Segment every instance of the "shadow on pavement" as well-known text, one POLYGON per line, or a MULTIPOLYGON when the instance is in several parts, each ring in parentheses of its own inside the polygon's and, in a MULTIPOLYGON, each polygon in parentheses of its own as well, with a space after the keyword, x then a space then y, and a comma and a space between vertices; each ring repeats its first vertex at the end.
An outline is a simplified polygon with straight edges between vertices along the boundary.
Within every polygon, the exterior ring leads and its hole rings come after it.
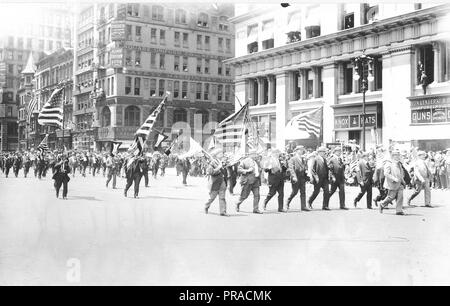
POLYGON ((102 200, 94 198, 96 197, 88 196, 71 196, 66 199, 68 200, 79 200, 96 201, 104 201, 102 200))

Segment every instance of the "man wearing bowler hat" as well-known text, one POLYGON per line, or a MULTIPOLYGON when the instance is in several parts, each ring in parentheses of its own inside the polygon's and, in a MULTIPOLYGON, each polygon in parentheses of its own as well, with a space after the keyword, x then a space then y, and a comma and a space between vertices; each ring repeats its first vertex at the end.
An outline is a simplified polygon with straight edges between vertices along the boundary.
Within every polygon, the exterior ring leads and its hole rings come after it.
POLYGON ((289 160, 288 165, 289 173, 292 186, 292 191, 286 202, 286 209, 289 210, 291 201, 298 194, 299 190, 300 192, 301 211, 310 211, 306 206, 306 188, 305 188, 307 177, 306 173, 307 169, 307 161, 304 155, 306 151, 305 150, 304 146, 297 146, 295 149, 295 153, 293 157, 289 160))
POLYGON ((309 207, 312 208, 312 204, 318 195, 321 188, 323 191, 323 201, 322 210, 329 210, 329 183, 328 174, 329 170, 325 156, 327 149, 324 147, 319 147, 317 151, 318 155, 314 159, 312 162, 310 175, 312 184, 314 185, 314 190, 308 201, 309 207))
POLYGON ((339 187, 339 197, 340 209, 346 210, 345 203, 345 165, 341 157, 342 151, 341 147, 339 146, 333 149, 333 154, 329 160, 328 166, 330 170, 331 184, 330 194, 330 198, 339 187))

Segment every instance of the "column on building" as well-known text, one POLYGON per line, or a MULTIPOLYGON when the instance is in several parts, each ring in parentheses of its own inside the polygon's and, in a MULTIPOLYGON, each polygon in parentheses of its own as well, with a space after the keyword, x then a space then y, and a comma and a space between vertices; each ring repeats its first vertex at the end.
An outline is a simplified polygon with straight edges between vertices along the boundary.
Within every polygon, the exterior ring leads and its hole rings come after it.
POLYGON ((257 78, 258 94, 258 105, 264 105, 264 77, 259 77, 257 78))
POLYGON ((267 75, 268 87, 268 102, 269 104, 273 104, 276 103, 276 79, 274 75, 269 75, 268 77, 267 75))
POLYGON ((299 77, 301 86, 300 91, 300 98, 301 100, 305 100, 309 97, 307 97, 308 93, 307 86, 307 70, 303 69, 300 69, 299 72, 299 77))
POLYGON ((321 85, 320 74, 320 67, 314 67, 312 68, 313 78, 313 97, 315 98, 319 98, 320 96, 320 89, 321 85))
POLYGON ((284 72, 276 75, 276 82, 277 86, 276 95, 276 136, 276 147, 279 149, 285 149, 285 136, 284 130, 288 119, 289 103, 289 92, 291 84, 290 74, 288 72, 284 72))
POLYGON ((432 43, 433 48, 434 64, 434 79, 433 83, 438 83, 442 81, 441 74, 441 47, 440 43, 436 41, 432 43))
POLYGON ((415 77, 414 73, 415 57, 413 48, 408 47, 401 49, 393 50, 383 53, 382 57, 383 63, 383 100, 382 129, 383 127, 382 143, 387 145, 391 141, 407 141, 415 137, 409 134, 411 130, 410 125, 410 101, 406 98, 412 95, 412 88, 414 88, 415 77))
POLYGON ((331 106, 337 104, 338 91, 338 87, 339 69, 338 64, 335 63, 323 66, 322 71, 323 93, 324 106, 323 107, 323 123, 322 127, 323 131, 323 142, 325 143, 334 141, 334 112, 331 106))
POLYGON ((235 109, 239 109, 241 103, 243 104, 247 103, 249 96, 249 80, 240 80, 235 82, 235 97, 236 95, 235 102, 235 109))

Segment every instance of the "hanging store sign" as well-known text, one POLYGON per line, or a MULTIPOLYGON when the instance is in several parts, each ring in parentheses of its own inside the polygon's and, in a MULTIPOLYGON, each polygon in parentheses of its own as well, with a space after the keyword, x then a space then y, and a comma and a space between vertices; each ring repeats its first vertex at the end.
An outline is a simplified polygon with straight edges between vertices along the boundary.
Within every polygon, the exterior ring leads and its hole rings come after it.
MULTIPOLYGON (((361 115, 344 115, 342 116, 335 116, 334 123, 334 129, 347 129, 362 128, 363 126, 363 116, 361 115)), ((365 125, 368 128, 377 126, 377 117, 375 113, 371 114, 366 114, 365 125)))
POLYGON ((413 97, 409 97, 411 104, 411 124, 435 124, 450 123, 450 95, 446 94, 440 94, 436 95, 432 95, 413 97))
POLYGON ((110 58, 112 67, 115 68, 123 67, 123 53, 122 49, 118 49, 112 49, 110 53, 110 58))

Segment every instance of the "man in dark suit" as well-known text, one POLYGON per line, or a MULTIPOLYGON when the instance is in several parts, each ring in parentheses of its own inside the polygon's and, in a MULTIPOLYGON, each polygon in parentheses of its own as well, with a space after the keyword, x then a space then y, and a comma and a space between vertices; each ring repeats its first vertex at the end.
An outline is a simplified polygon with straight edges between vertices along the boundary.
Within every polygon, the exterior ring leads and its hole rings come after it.
MULTIPOLYGON (((226 201, 225 197, 226 191, 226 169, 219 159, 215 159, 209 163, 206 171, 208 176, 208 181, 209 193, 210 197, 205 206, 205 213, 208 214, 210 206, 217 196, 219 196, 219 207, 221 216, 228 216, 226 212, 226 201)), ((219 151, 214 157, 216 158, 220 157, 219 151)))
POLYGON ((368 157, 368 153, 363 151, 360 161, 358 162, 357 173, 357 180, 359 184, 360 188, 360 192, 354 200, 354 206, 356 207, 358 202, 360 201, 362 197, 366 194, 367 209, 372 209, 372 193, 373 181, 374 167, 369 164, 368 157))
POLYGON ((141 179, 143 175, 143 169, 144 157, 131 157, 131 159, 127 160, 126 163, 125 170, 127 182, 124 191, 124 196, 127 197, 127 193, 129 189, 133 183, 134 181, 134 198, 137 198, 139 193, 139 187, 141 179))
POLYGON ((284 212, 283 206, 284 196, 284 183, 286 175, 287 166, 281 155, 280 151, 273 151, 270 164, 265 170, 268 174, 268 180, 269 192, 264 202, 264 211, 268 203, 277 192, 278 194, 278 212, 284 212))
POLYGON ((312 184, 314 185, 314 190, 308 201, 309 207, 312 208, 312 204, 314 200, 315 200, 321 189, 323 190, 323 201, 322 210, 329 210, 329 183, 328 174, 329 170, 325 156, 326 154, 326 148, 321 146, 318 150, 318 155, 314 159, 312 163, 311 171, 310 175, 312 184))
POLYGON ((295 155, 289 160, 288 165, 289 173, 292 187, 292 191, 286 202, 286 207, 289 211, 291 200, 300 192, 301 211, 310 211, 306 206, 306 189, 305 187, 307 179, 306 170, 307 172, 307 162, 304 156, 305 150, 303 146, 297 146, 295 149, 295 155))
POLYGON ((333 150, 333 154, 329 160, 328 165, 330 172, 331 184, 331 188, 329 197, 331 198, 335 191, 339 188, 339 197, 340 209, 346 210, 345 203, 345 165, 341 157, 342 151, 341 147, 339 146, 333 150))
POLYGON ((58 199, 61 186, 63 187, 63 199, 67 199, 68 189, 68 183, 70 180, 69 174, 71 171, 69 164, 69 160, 68 160, 67 156, 63 155, 61 158, 60 156, 54 166, 55 172, 53 176, 54 184, 56 195, 58 199))
POLYGON ((238 177, 237 169, 238 167, 236 163, 235 165, 231 165, 227 166, 227 173, 229 180, 229 184, 228 186, 230 194, 234 194, 234 189, 237 183, 237 175, 238 177))

